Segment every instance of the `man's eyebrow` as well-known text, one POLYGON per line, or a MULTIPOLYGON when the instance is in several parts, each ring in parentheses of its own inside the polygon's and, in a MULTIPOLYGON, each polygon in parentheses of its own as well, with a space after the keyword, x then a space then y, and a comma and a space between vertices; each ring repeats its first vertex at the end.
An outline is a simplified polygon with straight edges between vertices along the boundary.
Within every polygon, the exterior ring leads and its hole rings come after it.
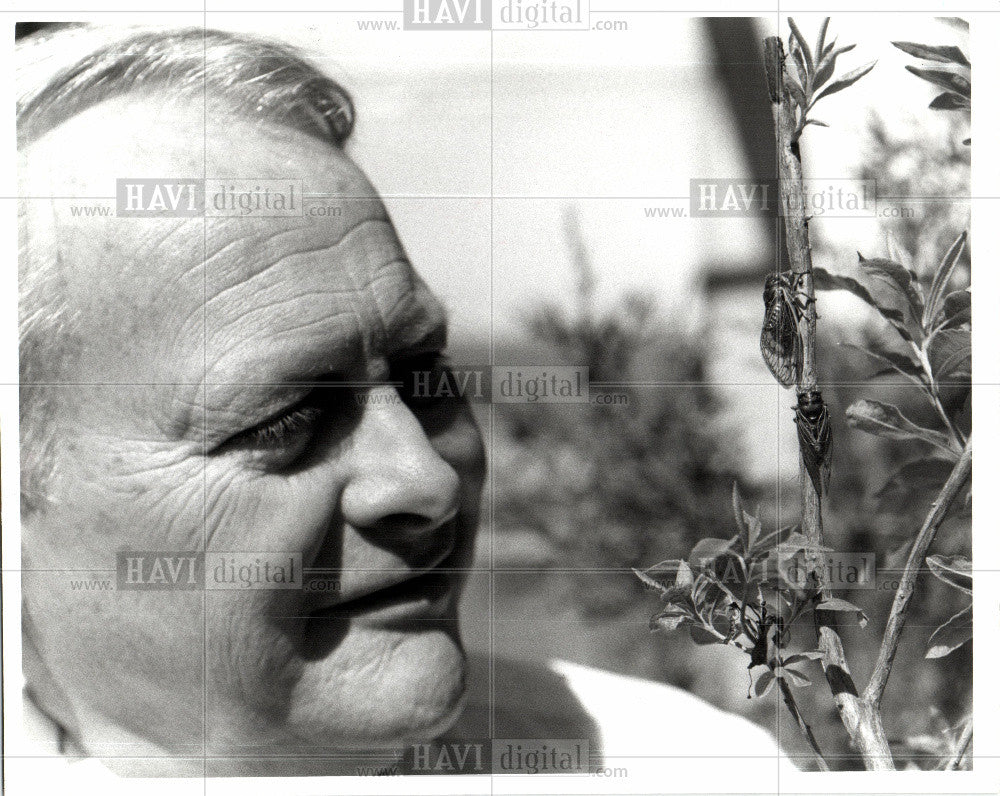
POLYGON ((436 352, 442 350, 447 346, 448 332, 448 323, 443 317, 433 322, 435 323, 416 338, 392 347, 389 353, 390 359, 436 352))

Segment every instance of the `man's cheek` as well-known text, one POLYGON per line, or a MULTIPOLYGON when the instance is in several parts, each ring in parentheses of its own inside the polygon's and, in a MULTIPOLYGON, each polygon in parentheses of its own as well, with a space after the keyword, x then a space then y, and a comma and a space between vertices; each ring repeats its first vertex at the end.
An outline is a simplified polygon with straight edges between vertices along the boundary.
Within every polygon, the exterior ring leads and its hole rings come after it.
POLYGON ((125 443, 121 443, 126 454, 105 458, 95 454, 69 471, 59 503, 67 513, 59 522, 74 529, 75 539, 71 549, 88 548, 113 558, 119 550, 186 551, 197 550, 203 536, 205 496, 204 483, 198 458, 190 454, 165 451, 160 455, 145 458, 125 443))
POLYGON ((337 505, 341 481, 333 466, 322 466, 289 474, 265 474, 245 471, 229 461, 212 463, 206 471, 207 494, 205 518, 205 535, 210 551, 254 552, 259 551, 299 553, 307 563, 330 533, 336 532, 338 512, 337 505))
MULTIPOLYGON (((162 729, 164 743, 177 744, 197 729, 203 681, 204 639, 203 601, 200 592, 122 588, 112 581, 109 588, 87 588, 107 581, 84 577, 70 580, 65 573, 25 573, 25 610, 30 619, 30 631, 46 665, 65 693, 70 694, 81 721, 105 721, 144 735, 162 729), (155 726, 147 727, 150 715, 157 715, 155 726)), ((104 734, 97 731, 92 737, 99 738, 104 734)))
POLYGON ((286 710, 290 692, 301 673, 302 661, 298 654, 303 621, 299 592, 281 589, 211 590, 206 591, 206 652, 209 675, 207 695, 215 713, 230 714, 246 711, 278 719, 286 710))

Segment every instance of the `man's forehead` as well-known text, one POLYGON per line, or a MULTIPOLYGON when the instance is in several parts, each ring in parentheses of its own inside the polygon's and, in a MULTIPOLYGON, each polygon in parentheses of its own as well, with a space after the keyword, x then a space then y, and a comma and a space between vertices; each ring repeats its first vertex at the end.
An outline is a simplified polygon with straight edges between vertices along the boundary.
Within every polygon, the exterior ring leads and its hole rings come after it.
MULTIPOLYGON (((71 211, 72 199, 50 199, 60 256, 70 259, 83 314, 105 312, 99 323, 109 324, 113 315, 144 317, 141 333, 163 326, 155 333, 182 346, 192 343, 219 347, 219 357, 245 358, 238 342, 254 340, 260 350, 270 345, 293 345, 296 335, 316 343, 326 335, 342 337, 349 327, 362 335, 407 336, 407 324, 418 335, 443 322, 442 310, 411 270, 382 202, 362 174, 341 151, 304 133, 238 119, 207 124, 202 112, 170 107, 160 114, 132 99, 113 108, 97 106, 57 127, 29 150, 28 170, 46 175, 51 196, 73 197, 106 196, 120 176, 186 178, 200 163, 203 172, 244 188, 258 180, 289 180, 307 195, 295 199, 308 204, 305 214, 286 217, 236 216, 220 218, 86 218, 71 211), (102 129, 109 139, 82 158, 81 145, 102 129), (320 206, 324 214, 309 214, 309 208, 320 206), (168 328, 179 320, 182 329, 168 328)), ((35 188, 31 202, 47 203, 35 188)))
POLYGON ((375 197, 374 189, 347 156, 329 142, 274 121, 234 115, 223 106, 208 110, 201 103, 175 99, 153 90, 146 95, 129 95, 108 99, 71 116, 19 151, 21 162, 19 172, 22 194, 44 196, 108 197, 114 193, 116 179, 129 177, 166 179, 239 178, 246 181, 294 178, 303 180, 304 191, 317 195, 375 197))

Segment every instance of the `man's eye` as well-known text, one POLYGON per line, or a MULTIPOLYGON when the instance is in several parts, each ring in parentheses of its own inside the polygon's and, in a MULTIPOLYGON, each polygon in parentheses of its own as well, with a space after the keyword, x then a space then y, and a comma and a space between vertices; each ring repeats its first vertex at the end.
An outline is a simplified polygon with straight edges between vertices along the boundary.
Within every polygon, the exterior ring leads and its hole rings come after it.
POLYGON ((239 452, 251 456, 269 469, 283 467, 297 461, 308 449, 327 413, 328 406, 317 389, 301 401, 280 413, 238 433, 230 438, 216 450, 220 453, 239 452))
POLYGON ((283 446, 294 442, 304 435, 311 435, 323 413, 322 407, 314 405, 302 405, 297 408, 245 431, 236 438, 242 443, 261 448, 270 448, 283 446))

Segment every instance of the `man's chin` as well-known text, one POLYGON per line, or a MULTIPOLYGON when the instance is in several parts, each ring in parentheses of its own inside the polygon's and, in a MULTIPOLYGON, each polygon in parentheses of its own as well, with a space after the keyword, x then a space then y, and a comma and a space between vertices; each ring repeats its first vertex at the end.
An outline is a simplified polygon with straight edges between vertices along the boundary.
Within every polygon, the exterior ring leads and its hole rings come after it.
POLYGON ((352 628, 339 648, 325 659, 309 661, 293 693, 289 721, 297 734, 313 743, 347 749, 377 746, 402 746, 415 741, 430 740, 450 728, 458 718, 463 708, 466 683, 466 660, 455 630, 438 627, 432 629, 352 628))

